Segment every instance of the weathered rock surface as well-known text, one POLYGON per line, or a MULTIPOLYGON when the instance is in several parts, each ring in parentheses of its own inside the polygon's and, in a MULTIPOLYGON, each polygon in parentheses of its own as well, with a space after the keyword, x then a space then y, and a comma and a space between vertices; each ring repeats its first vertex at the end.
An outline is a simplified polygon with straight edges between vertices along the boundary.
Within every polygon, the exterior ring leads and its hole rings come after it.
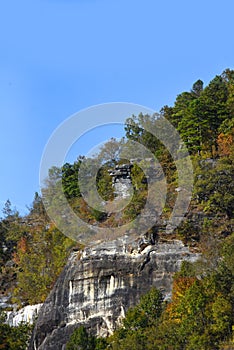
POLYGON ((109 170, 109 173, 112 178, 112 185, 114 188, 114 193, 118 198, 119 200, 122 196, 122 198, 126 198, 130 196, 131 192, 131 183, 132 185, 131 176, 131 172, 132 164, 124 164, 120 165, 116 165, 114 170, 109 170))
POLYGON ((126 250, 121 239, 113 242, 98 245, 94 248, 85 249, 84 253, 73 252, 68 262, 47 300, 41 308, 29 348, 31 350, 65 350, 65 345, 74 329, 79 325, 85 325, 93 334, 104 336, 111 334, 129 307, 135 305, 139 300, 141 295, 145 293, 153 286, 161 289, 166 297, 170 297, 172 282, 172 276, 179 268, 183 260, 195 261, 199 255, 191 253, 180 241, 174 241, 170 243, 160 243, 148 246, 140 253, 135 252, 131 253, 126 250))
POLYGON ((35 320, 37 316, 39 311, 43 304, 38 304, 34 305, 28 305, 24 307, 17 311, 8 311, 7 314, 7 320, 6 322, 11 326, 17 326, 22 322, 32 324, 35 320))

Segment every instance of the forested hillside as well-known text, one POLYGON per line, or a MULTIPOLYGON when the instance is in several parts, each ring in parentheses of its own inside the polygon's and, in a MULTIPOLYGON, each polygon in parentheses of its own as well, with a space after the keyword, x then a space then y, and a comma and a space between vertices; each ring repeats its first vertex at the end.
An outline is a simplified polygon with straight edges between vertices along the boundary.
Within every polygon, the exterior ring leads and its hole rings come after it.
MULTIPOLYGON (((162 215, 162 221, 167 219, 172 211, 176 199, 178 187, 178 176, 175 163, 165 146, 142 127, 148 117, 153 123, 155 118, 166 117, 179 132, 190 153, 194 168, 194 188, 189 210, 182 224, 169 236, 164 233, 163 228, 154 227, 150 230, 157 232, 158 239, 180 239, 194 250, 202 253, 202 259, 194 265, 184 264, 174 279, 172 300, 164 302, 159 291, 153 290, 133 309, 129 310, 123 324, 110 339, 97 341, 83 329, 78 329, 71 339, 67 349, 187 349, 196 350, 205 349, 233 349, 234 305, 234 264, 233 251, 234 247, 233 224, 234 200, 234 70, 227 69, 221 75, 215 77, 206 87, 200 79, 194 83, 190 91, 179 93, 173 106, 163 106, 159 115, 149 116, 141 114, 137 116, 129 116, 125 126, 126 136, 119 142, 113 138, 103 146, 98 154, 90 162, 90 176, 92 176, 92 164, 97 160, 103 162, 97 178, 97 187, 100 195, 105 199, 114 199, 114 194, 109 170, 117 164, 128 161, 119 157, 119 150, 122 144, 133 140, 146 146, 159 160, 167 179, 167 196, 162 215)), ((66 262, 72 248, 80 249, 81 245, 64 236, 55 226, 47 215, 40 195, 36 193, 28 214, 23 217, 11 207, 10 200, 6 203, 0 223, 1 240, 0 249, 1 294, 9 297, 8 305, 16 303, 19 307, 44 301, 66 262)), ((67 163, 61 168, 52 168, 43 193, 50 192, 58 181, 62 182, 64 192, 72 208, 84 220, 89 223, 96 223, 103 227, 114 227, 130 221, 140 213, 145 203, 148 188, 146 179, 140 167, 134 164, 132 170, 132 180, 134 191, 131 203, 122 211, 121 215, 107 214, 89 207, 82 198, 77 179, 80 166, 84 158, 80 156, 72 165, 67 163)), ((1 349, 14 349, 10 345, 11 331, 1 323, 3 331, 0 339, 1 349)))
MULTIPOLYGON (((76 349, 78 344, 79 349, 161 349, 187 349, 195 350, 206 349, 233 349, 234 315, 234 242, 233 225, 234 203, 234 163, 234 71, 227 70, 220 76, 216 76, 205 88, 201 80, 196 81, 190 91, 181 93, 177 98, 173 107, 164 106, 160 112, 176 127, 188 148, 194 165, 194 189, 189 211, 183 223, 176 229, 175 236, 202 253, 201 259, 194 264, 186 263, 182 265, 181 271, 174 276, 172 301, 163 301, 161 292, 154 289, 147 294, 135 308, 129 309, 121 327, 108 339, 95 339, 82 328, 78 328, 72 336, 66 349, 76 349)), ((131 117, 131 123, 126 123, 126 137, 142 143, 157 156, 167 176, 168 190, 167 202, 163 215, 165 219, 172 209, 175 198, 175 190, 177 183, 176 169, 170 155, 161 143, 143 129, 142 125, 148 116, 141 115, 131 117)), ((142 179, 142 173, 136 170, 134 181, 140 184, 142 179)), ((140 194, 147 190, 143 185, 140 194)), ((139 203, 137 195, 135 201, 139 203)))

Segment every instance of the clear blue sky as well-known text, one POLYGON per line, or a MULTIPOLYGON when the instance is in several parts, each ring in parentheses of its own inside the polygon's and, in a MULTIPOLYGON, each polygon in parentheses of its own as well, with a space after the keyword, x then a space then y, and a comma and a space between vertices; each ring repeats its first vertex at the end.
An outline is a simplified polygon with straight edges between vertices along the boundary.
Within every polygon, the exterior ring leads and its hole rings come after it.
POLYGON ((0 143, 1 166, 0 177, 0 202, 5 202, 8 198, 21 211, 32 202, 35 191, 39 190, 39 168, 41 156, 45 145, 53 130, 64 120, 79 110, 100 103, 116 101, 130 102, 144 105, 157 111, 165 104, 171 105, 180 92, 188 90, 197 79, 202 79, 206 83, 226 68, 234 68, 234 29, 233 22, 234 4, 233 0, 214 1, 163 0, 27 0, 9 0, 0 2, 0 111, 1 130, 0 143))

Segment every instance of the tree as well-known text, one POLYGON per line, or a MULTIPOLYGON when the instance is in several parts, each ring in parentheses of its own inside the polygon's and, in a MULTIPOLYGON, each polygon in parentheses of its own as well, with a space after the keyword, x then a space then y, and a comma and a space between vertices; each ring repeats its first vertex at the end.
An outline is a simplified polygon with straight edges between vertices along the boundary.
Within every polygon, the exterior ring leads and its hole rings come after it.
POLYGON ((88 334, 87 329, 83 326, 78 327, 80 328, 75 329, 70 338, 66 346, 66 350, 103 350, 105 349, 107 344, 106 343, 105 339, 101 338, 96 338, 93 336, 88 334))
POLYGON ((171 116, 171 121, 178 129, 184 141, 192 154, 199 153, 200 155, 201 150, 209 151, 213 157, 217 151, 217 140, 218 130, 223 120, 229 117, 231 112, 232 98, 233 93, 232 89, 233 85, 233 80, 224 77, 224 76, 216 76, 203 90, 203 83, 200 79, 194 83, 191 92, 183 92, 182 94, 178 95, 173 108, 173 112, 171 116))
POLYGON ((210 147, 214 147, 217 152, 217 139, 218 131, 219 127, 224 120, 228 117, 228 111, 227 107, 228 91, 227 86, 225 82, 221 76, 216 76, 209 84, 204 90, 200 96, 199 101, 200 99, 202 109, 203 117, 207 122, 206 132, 207 132, 206 136, 206 140, 204 140, 207 145, 211 150, 212 154, 215 152, 210 147))
POLYGON ((0 349, 7 350, 25 350, 28 344, 29 339, 31 335, 32 330, 32 326, 28 324, 24 323, 22 323, 16 327, 12 327, 5 323, 6 319, 6 316, 2 310, 0 310, 0 349))
POLYGON ((125 141, 123 137, 120 141, 119 141, 112 137, 109 141, 108 141, 102 146, 101 146, 99 151, 97 155, 96 156, 101 163, 102 164, 107 163, 109 167, 110 166, 114 166, 119 159, 120 159, 120 155, 121 149, 125 141))
POLYGON ((21 305, 30 304, 34 304, 44 302, 48 294, 55 282, 66 262, 70 249, 75 244, 72 240, 63 235, 52 223, 49 228, 43 230, 34 226, 31 230, 31 234, 24 238, 18 242, 17 251, 14 258, 18 266, 17 281, 18 281, 17 286, 14 290, 13 295, 16 302, 21 305))
POLYGON ((203 85, 204 85, 203 81, 199 79, 200 80, 198 80, 193 84, 191 92, 194 97, 198 98, 201 94, 203 90, 203 85))
POLYGON ((25 227, 23 223, 22 225, 22 221, 18 211, 16 209, 12 209, 10 200, 7 200, 3 209, 4 218, 2 219, 0 223, 1 243, 1 256, 4 261, 10 260, 18 242, 24 234, 25 230, 25 227))
POLYGON ((139 304, 134 307, 128 309, 126 316, 123 320, 123 324, 108 340, 111 349, 136 349, 143 350, 148 348, 146 346, 147 342, 147 338, 145 335, 146 330, 150 327, 156 326, 158 323, 163 310, 163 297, 161 292, 155 288, 152 288, 149 292, 141 297, 139 304))
POLYGON ((64 193, 68 199, 81 197, 81 195, 78 183, 78 175, 79 169, 82 161, 83 160, 79 159, 73 164, 65 163, 62 168, 62 182, 64 193))
POLYGON ((234 70, 226 69, 221 75, 227 86, 228 91, 227 108, 229 113, 232 119, 234 116, 234 70))
POLYGON ((134 115, 130 118, 127 119, 125 123, 125 127, 126 135, 127 139, 135 141, 143 145, 149 150, 154 153, 162 146, 161 142, 151 133, 144 128, 145 123, 150 123, 150 125, 154 125, 159 115, 143 115, 141 112, 138 116, 134 116, 134 115))
POLYGON ((222 158, 218 160, 214 168, 212 164, 204 163, 204 168, 201 173, 195 185, 195 190, 197 195, 199 199, 204 205, 204 210, 207 212, 227 215, 228 219, 232 219, 234 214, 234 190, 232 185, 234 176, 234 169, 233 156, 226 158, 222 158))
POLYGON ((178 125, 178 130, 190 153, 195 154, 200 154, 205 137, 206 132, 208 127, 208 120, 205 119, 203 113, 203 107, 199 99, 196 99, 191 102, 186 109, 183 114, 183 118, 181 120, 178 125))

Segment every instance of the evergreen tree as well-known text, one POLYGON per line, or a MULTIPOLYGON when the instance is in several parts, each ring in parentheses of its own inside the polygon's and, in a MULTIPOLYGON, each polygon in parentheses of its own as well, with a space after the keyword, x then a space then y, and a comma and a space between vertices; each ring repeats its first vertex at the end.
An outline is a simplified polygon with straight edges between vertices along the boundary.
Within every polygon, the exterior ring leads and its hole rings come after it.
POLYGON ((96 338, 93 336, 88 334, 88 333, 84 326, 80 326, 79 328, 75 329, 68 342, 66 346, 66 350, 102 350, 106 349, 106 344, 107 346, 105 339, 101 338, 96 338))

